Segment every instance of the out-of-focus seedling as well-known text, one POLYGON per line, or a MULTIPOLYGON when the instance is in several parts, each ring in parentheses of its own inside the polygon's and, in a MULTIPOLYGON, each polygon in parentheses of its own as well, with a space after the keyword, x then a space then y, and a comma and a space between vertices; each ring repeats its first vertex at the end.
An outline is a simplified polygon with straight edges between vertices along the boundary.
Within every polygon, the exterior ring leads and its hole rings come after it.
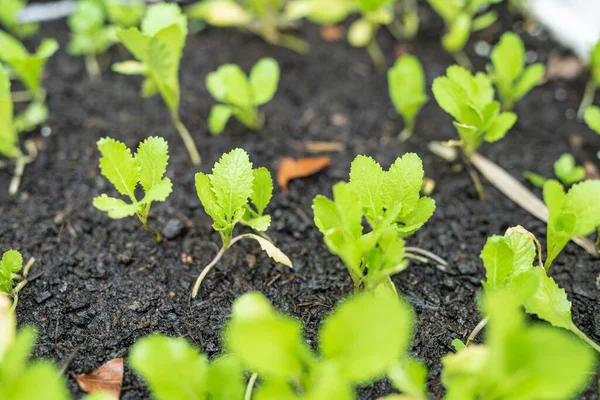
POLYGON ((179 115, 180 98, 179 71, 180 63, 187 33, 187 21, 178 5, 161 3, 149 6, 142 22, 141 31, 137 28, 121 29, 117 30, 117 36, 123 44, 135 57, 139 61, 128 61, 114 64, 113 69, 119 73, 134 75, 143 75, 145 79, 141 93, 144 98, 160 93, 170 112, 172 120, 183 140, 192 161, 196 165, 200 164, 201 159, 195 144, 188 130, 182 122, 179 115))
POLYGON ((157 241, 161 241, 161 236, 158 231, 150 228, 148 224, 148 216, 152 202, 157 201, 164 202, 172 191, 172 184, 169 178, 164 177, 169 159, 167 142, 163 138, 151 137, 140 144, 135 155, 122 143, 110 138, 104 138, 98 141, 98 148, 102 155, 100 162, 101 173, 111 182, 120 194, 129 198, 131 203, 103 194, 93 199, 93 205, 100 210, 108 213, 110 218, 119 219, 135 215, 139 218, 146 230, 155 235, 157 241), (143 187, 144 197, 138 201, 135 193, 138 183, 143 187))
POLYGON ((591 106, 586 109, 585 115, 585 121, 589 128, 593 130, 600 135, 600 107, 591 106))
POLYGON ((279 80, 280 72, 278 63, 273 58, 263 58, 253 67, 248 78, 240 67, 234 64, 226 64, 221 66, 215 71, 208 74, 206 78, 206 85, 208 90, 213 97, 224 104, 219 104, 212 107, 208 122, 210 132, 214 135, 221 133, 230 117, 234 116, 249 129, 260 130, 264 125, 264 114, 258 110, 259 106, 264 105, 272 99, 276 92, 279 80))
MULTIPOLYGON (((586 172, 584 166, 578 166, 574 157, 570 153, 565 153, 560 156, 558 160, 554 164, 554 173, 564 186, 570 186, 585 179, 586 172)), ((542 188, 547 180, 546 178, 538 174, 528 171, 526 171, 523 175, 530 183, 539 188, 542 188)))
POLYGON ((496 21, 498 16, 495 11, 484 11, 491 5, 501 2, 503 0, 458 0, 454 1, 442 0, 427 0, 433 9, 443 18, 446 26, 446 32, 442 39, 442 44, 445 49, 455 57, 457 63, 468 69, 472 69, 472 65, 468 57, 463 50, 469 39, 472 32, 480 31, 490 26, 496 21))
POLYGON ((289 258, 265 237, 250 233, 233 237, 233 231, 238 222, 260 233, 265 232, 271 224, 271 217, 264 212, 272 196, 273 184, 269 171, 264 168, 253 169, 247 153, 241 149, 234 149, 230 153, 224 154, 214 166, 211 174, 197 173, 195 178, 197 193, 206 213, 211 217, 214 223, 213 228, 219 232, 222 242, 221 248, 215 257, 203 270, 197 279, 192 292, 192 297, 196 297, 203 279, 220 260, 225 252, 234 244, 240 240, 247 238, 257 240, 267 255, 276 261, 291 268, 292 264, 289 258))
POLYGON ((580 120, 584 118, 587 109, 593 104, 596 91, 600 88, 600 39, 593 48, 590 55, 589 67, 590 71, 590 77, 585 89, 584 95, 578 111, 578 117, 580 120))
POLYGON ((285 1, 281 0, 204 0, 186 8, 185 12, 191 20, 201 20, 213 26, 226 27, 237 27, 245 29, 261 37, 269 43, 288 48, 299 53, 306 53, 309 48, 308 43, 288 31, 297 28, 295 21, 284 14, 284 7, 285 1))
POLYGON ((27 23, 23 24, 18 21, 20 11, 27 5, 27 0, 0 0, 0 24, 2 24, 8 32, 20 38, 26 38, 36 33, 39 29, 39 24, 35 23, 27 23))
POLYGON ((404 128, 399 136, 402 141, 407 140, 413 133, 416 119, 421 109, 428 100, 425 90, 426 85, 424 72, 421 64, 416 56, 408 55, 404 55, 396 61, 393 67, 388 70, 388 77, 389 95, 397 111, 404 119, 404 128))
POLYGON ((104 5, 108 19, 113 24, 125 28, 134 27, 139 25, 145 12, 146 6, 144 0, 104 0, 104 5))
POLYGON ((497 89, 504 110, 510 110, 514 107, 515 103, 523 97, 541 80, 545 73, 545 66, 540 63, 525 67, 525 48, 523 43, 518 34, 511 32, 506 32, 501 36, 500 40, 493 50, 491 54, 492 65, 488 68, 489 74, 497 89))

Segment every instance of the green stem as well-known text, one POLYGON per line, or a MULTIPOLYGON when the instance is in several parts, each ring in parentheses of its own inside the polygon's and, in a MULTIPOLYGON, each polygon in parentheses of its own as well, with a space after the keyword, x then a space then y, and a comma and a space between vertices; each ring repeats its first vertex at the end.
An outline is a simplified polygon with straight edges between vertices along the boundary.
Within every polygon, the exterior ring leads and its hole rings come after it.
POLYGON ((255 385, 258 375, 257 373, 253 373, 250 378, 248 382, 247 387, 245 393, 244 400, 251 400, 252 396, 253 389, 255 385))
POLYGON ((201 162, 201 158, 191 135, 189 131, 181 121, 180 116, 176 113, 172 113, 172 120, 182 139, 187 150, 194 165, 200 165, 201 162))
POLYGON ((599 345, 593 341, 587 336, 574 324, 572 324, 571 327, 571 331, 574 333, 582 340, 596 351, 596 352, 600 353, 600 345, 599 345))
POLYGON ((99 64, 95 54, 86 54, 84 59, 85 63, 86 70, 89 76, 92 81, 96 81, 100 78, 101 72, 99 64))
POLYGON ((381 70, 385 68, 385 57, 383 53, 374 36, 368 44, 367 43, 366 49, 372 60, 374 64, 377 69, 381 70))
POLYGON ((283 33, 279 35, 279 43, 280 45, 293 51, 300 54, 307 54, 310 49, 310 45, 305 41, 301 39, 294 35, 288 34, 283 34, 283 33))
POLYGON ((488 321, 488 317, 486 317, 478 323, 478 324, 473 330, 467 339, 466 344, 465 342, 466 346, 469 346, 472 341, 473 343, 473 341, 482 329, 486 326, 488 321))
POLYGON ((13 196, 18 192, 25 167, 28 163, 32 161, 30 157, 21 154, 16 158, 15 165, 15 170, 13 176, 9 185, 9 195, 13 196))
POLYGON ((148 224, 147 217, 143 217, 139 215, 138 216, 144 227, 146 231, 147 231, 155 236, 157 242, 161 242, 162 241, 162 237, 159 231, 155 229, 150 228, 148 224))
POLYGON ((412 122, 405 122, 405 126, 399 135, 399 139, 401 142, 405 142, 407 140, 412 136, 414 129, 414 121, 410 121, 412 122))
POLYGON ((578 110, 577 114, 578 120, 583 120, 586 111, 588 107, 589 107, 593 104, 596 90, 596 85, 592 78, 590 79, 586 86, 583 98, 578 110))
POLYGON ((14 103, 18 103, 27 102, 33 100, 34 96, 28 91, 16 91, 11 93, 11 98, 13 102, 14 103))
POLYGON ((462 50, 452 53, 452 54, 458 64, 471 71, 473 70, 473 66, 469 58, 463 50, 462 50))

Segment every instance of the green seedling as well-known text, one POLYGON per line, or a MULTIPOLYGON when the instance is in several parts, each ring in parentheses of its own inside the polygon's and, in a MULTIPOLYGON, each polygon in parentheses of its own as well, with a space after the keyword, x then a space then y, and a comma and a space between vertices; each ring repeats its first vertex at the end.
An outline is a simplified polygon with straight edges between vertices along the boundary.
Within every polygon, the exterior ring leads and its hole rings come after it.
POLYGON ((269 171, 264 168, 253 169, 247 153, 241 149, 234 149, 230 153, 224 154, 214 166, 211 174, 197 173, 195 179, 198 196, 206 213, 213 219, 213 227, 220 235, 222 243, 221 248, 215 257, 203 270, 197 279, 192 292, 192 297, 196 297, 201 284, 204 278, 219 261, 227 250, 238 241, 246 238, 258 241, 262 249, 274 260, 291 268, 292 264, 289 258, 265 237, 250 233, 239 235, 233 238, 233 231, 238 222, 260 233, 266 232, 271 222, 271 217, 264 212, 272 196, 273 184, 269 171))
POLYGON ((394 6, 395 0, 293 0, 288 4, 287 13, 291 18, 300 18, 305 17, 316 23, 326 25, 338 24, 354 13, 360 13, 360 18, 352 23, 348 31, 348 41, 353 47, 366 48, 374 63, 379 68, 385 68, 385 57, 376 40, 376 33, 382 25, 390 25, 394 20, 394 6))
POLYGON ((337 183, 333 188, 333 200, 320 195, 313 200, 314 222, 324 236, 325 243, 331 252, 339 256, 345 264, 352 278, 356 291, 362 284, 368 291, 374 291, 380 288, 396 291, 390 276, 407 268, 408 264, 403 238, 415 233, 433 214, 435 207, 435 201, 428 197, 419 197, 424 175, 421 159, 415 153, 409 153, 397 159, 388 171, 384 171, 378 163, 370 157, 358 156, 352 163, 349 183, 343 182, 337 183), (370 228, 369 232, 364 232, 363 219, 370 228))
POLYGON ((85 64, 87 72, 92 79, 97 79, 101 73, 96 56, 103 54, 118 41, 116 34, 116 27, 105 23, 107 16, 102 3, 100 0, 82 0, 77 2, 74 13, 68 18, 68 22, 71 32, 68 50, 69 54, 77 56, 85 56, 85 64))
POLYGON ((164 177, 169 159, 167 142, 163 138, 151 137, 140 144, 135 155, 122 143, 110 138, 104 138, 98 141, 98 148, 102 155, 100 162, 100 167, 102 175, 109 180, 120 194, 129 198, 132 203, 127 203, 121 199, 110 197, 104 194, 93 199, 93 205, 98 209, 108 213, 109 218, 120 219, 135 215, 139 218, 146 230, 155 235, 157 241, 161 241, 161 236, 158 231, 150 228, 148 224, 148 217, 152 202, 156 201, 164 202, 172 191, 172 184, 169 178, 164 177), (143 187, 144 197, 138 201, 135 193, 138 183, 143 187))
POLYGON ((387 373, 387 377, 392 384, 394 388, 403 393, 403 396, 396 395, 392 395, 378 400, 428 400, 427 382, 428 370, 426 365, 422 362, 411 357, 405 357, 389 369, 387 373))
POLYGON ((23 24, 19 22, 19 14, 21 11, 27 4, 27 0, 0 0, 0 22, 8 32, 20 38, 26 38, 35 34, 39 29, 39 24, 35 23, 27 23, 23 24))
POLYGON ((404 128, 399 136, 402 141, 407 140, 413 133, 415 125, 416 119, 422 107, 427 103, 428 99, 425 90, 425 75, 421 64, 416 56, 408 55, 404 55, 396 61, 393 67, 388 70, 388 84, 390 97, 397 111, 404 118, 404 128))
POLYGON ((575 398, 588 385, 590 372, 594 370, 594 352, 567 332, 539 323, 535 324, 527 322, 520 308, 520 298, 534 289, 539 282, 534 275, 528 275, 522 286, 511 291, 500 291, 486 294, 483 307, 484 313, 489 319, 489 326, 486 331, 485 342, 480 345, 465 346, 457 340, 458 353, 445 356, 442 360, 443 368, 441 380, 446 389, 445 400, 533 399, 566 399, 575 398))
POLYGON ((589 67, 590 69, 590 77, 585 89, 584 95, 578 111, 578 117, 580 120, 584 118, 587 109, 593 104, 596 91, 600 88, 600 39, 593 48, 590 55, 589 67))
POLYGON ((525 67, 525 48, 523 43, 518 34, 511 32, 506 32, 501 36, 500 40, 491 53, 491 59, 492 65, 488 67, 490 76, 495 85, 504 110, 511 110, 517 102, 527 94, 543 77, 545 73, 545 66, 540 63, 535 64, 525 67))
POLYGON ((418 0, 399 0, 394 5, 394 11, 395 17, 392 23, 388 25, 390 32, 394 35, 397 40, 411 40, 415 38, 418 32, 420 23, 418 12, 418 0))
POLYGON ((32 257, 23 268, 23 259, 20 253, 15 250, 9 250, 3 254, 2 258, 0 261, 0 294, 3 293, 12 297, 13 298, 13 302, 11 310, 15 310, 18 303, 19 293, 27 284, 29 272, 35 261, 32 257))
POLYGON ((355 385, 365 385, 382 377, 391 366, 397 363, 406 352, 411 341, 414 316, 409 305, 395 295, 361 293, 341 302, 331 314, 324 319, 319 334, 318 346, 319 356, 312 351, 303 338, 301 324, 297 319, 282 314, 275 310, 264 296, 258 293, 247 293, 234 302, 232 309, 232 317, 224 332, 225 347, 229 353, 239 356, 246 368, 261 377, 261 384, 256 394, 257 399, 271 400, 282 399, 355 399, 355 385))
POLYGON ((124 28, 128 28, 138 26, 142 19, 146 9, 145 1, 140 0, 104 0, 104 6, 108 19, 110 23, 124 28))
POLYGON ((172 120, 183 140, 192 161, 196 165, 200 164, 201 159, 190 133, 181 121, 179 114, 180 99, 179 70, 180 63, 187 33, 187 21, 180 8, 175 4, 155 4, 148 7, 147 12, 142 22, 141 32, 138 28, 120 29, 116 33, 119 39, 135 57, 139 61, 129 61, 113 64, 113 70, 125 74, 142 74, 145 78, 142 88, 142 97, 148 97, 160 93, 170 112, 172 120))
POLYGON ((223 103, 213 106, 208 121, 210 133, 216 135, 222 132, 230 117, 234 116, 249 129, 256 130, 262 129, 264 125, 264 114, 258 111, 258 107, 265 104, 271 100, 275 94, 279 80, 280 72, 278 63, 273 58, 263 58, 253 67, 248 78, 240 67, 234 64, 224 64, 214 72, 209 73, 206 78, 206 86, 210 94, 217 100, 223 103))
POLYGON ((434 80, 432 89, 434 96, 440 107, 454 118, 454 125, 460 137, 459 144, 469 163, 472 156, 483 142, 493 143, 503 138, 516 122, 517 114, 510 112, 501 112, 499 103, 493 99, 495 94, 490 78, 486 74, 479 72, 474 76, 461 66, 453 65, 448 68, 445 76, 439 77, 434 80))
POLYGON ((210 25, 221 27, 238 27, 249 31, 261 37, 269 43, 285 47, 302 54, 307 53, 309 49, 308 43, 291 33, 292 29, 298 28, 297 22, 285 15, 284 10, 285 0, 204 0, 186 8, 185 12, 191 20, 201 20, 210 25))
MULTIPOLYGON (((560 156, 558 160, 554 164, 554 173, 563 185, 570 186, 583 180, 584 180, 586 173, 584 167, 577 165, 574 157, 570 153, 565 153, 560 156)), ((538 174, 528 171, 523 174, 526 179, 528 179, 535 187, 542 188, 548 179, 538 174)))
POLYGON ((498 16, 497 12, 493 11, 484 11, 492 4, 500 3, 503 0, 458 0, 454 1, 442 0, 427 0, 433 9, 441 16, 445 23, 446 27, 446 32, 442 39, 442 44, 445 50, 452 54, 455 58, 457 63, 468 69, 472 69, 472 65, 468 57, 463 50, 469 39, 472 32, 478 32, 490 26, 497 20, 498 16))
POLYGON ((586 109, 585 116, 585 121, 589 128, 593 130, 600 135, 600 107, 591 106, 586 109))

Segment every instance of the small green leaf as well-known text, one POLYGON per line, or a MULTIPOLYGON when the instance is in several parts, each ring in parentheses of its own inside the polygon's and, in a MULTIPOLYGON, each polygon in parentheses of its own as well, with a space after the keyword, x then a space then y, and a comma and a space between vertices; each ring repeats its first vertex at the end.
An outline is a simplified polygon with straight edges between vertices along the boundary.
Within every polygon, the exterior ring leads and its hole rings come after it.
POLYGON ((490 11, 480 16, 479 16, 473 20, 472 29, 473 32, 477 32, 487 28, 492 25, 497 21, 498 17, 498 13, 495 11, 490 11))
POLYGON ((523 175, 530 183, 536 187, 542 189, 545 183, 548 179, 538 174, 534 173, 530 171, 524 171, 523 175))
POLYGON ((1 64, 0 67, 0 154, 8 158, 13 158, 19 155, 21 153, 18 142, 18 135, 13 125, 13 103, 11 97, 11 86, 8 73, 1 64))
POLYGON ((356 194, 361 205, 364 213, 369 220, 376 224, 383 213, 383 206, 382 191, 384 187, 383 181, 384 177, 384 172, 380 165, 373 158, 359 155, 354 160, 351 165, 350 174, 350 188, 356 194))
POLYGON ((460 14, 449 24, 447 33, 442 38, 443 47, 449 52, 454 53, 462 50, 468 41, 472 27, 472 22, 470 17, 465 14, 460 14))
POLYGON ((106 194, 102 194, 101 196, 94 198, 93 203, 94 207, 95 207, 101 211, 107 212, 110 218, 116 219, 120 219, 135 215, 136 213, 140 211, 140 203, 127 204, 123 200, 107 196, 106 194))
POLYGON ((211 363, 208 370, 207 381, 207 392, 210 396, 211 400, 226 400, 241 399, 244 397, 245 387, 243 366, 240 359, 234 355, 228 354, 221 357, 211 363))
POLYGON ((214 229, 218 229, 217 226, 221 226, 225 224, 224 216, 224 212, 219 204, 215 195, 211 187, 209 175, 200 172, 195 175, 195 184, 198 196, 206 213, 212 218, 216 225, 214 229))
POLYGON ((262 58, 252 69, 249 78, 249 82, 253 92, 254 104, 258 106, 269 102, 275 94, 279 81, 280 71, 278 63, 273 58, 262 58))
POLYGON ((589 128, 593 130, 600 135, 600 107, 592 106, 586 109, 585 116, 585 121, 589 128))
POLYGON ((228 121, 233 114, 233 109, 229 106, 221 104, 217 104, 212 107, 208 120, 209 131, 213 135, 217 135, 221 133, 224 129, 228 121))
POLYGON ((163 182, 163 175, 165 174, 169 158, 168 149, 168 144, 163 138, 157 137, 149 137, 140 144, 134 158, 136 164, 140 171, 139 182, 147 194, 153 187, 163 182))
POLYGON ((141 30, 143 34, 150 37, 154 36, 163 29, 175 24, 179 26, 181 30, 185 32, 183 36, 187 36, 187 20, 185 16, 181 11, 180 7, 176 4, 158 3, 160 4, 154 4, 148 7, 145 17, 142 21, 141 30))
POLYGON ((246 225, 259 232, 265 232, 269 227, 271 223, 271 218, 269 215, 266 215, 255 218, 251 218, 246 220, 242 220, 242 222, 246 225))
POLYGON ((521 77, 518 81, 514 87, 514 93, 513 97, 517 100, 523 97, 534 87, 538 84, 545 74, 545 66, 539 63, 538 64, 534 64, 527 67, 521 77))
POLYGON ((425 90, 425 76, 422 66, 417 57, 410 55, 404 55, 398 59, 394 65, 388 72, 388 79, 389 93, 393 103, 398 113, 401 114, 405 121, 405 125, 412 129, 417 116, 423 106, 428 100, 425 90))
POLYGON ((273 187, 273 183, 270 172, 266 168, 262 167, 254 170, 253 173, 254 178, 252 191, 251 200, 255 207, 258 214, 262 216, 272 197, 273 187))
POLYGON ((488 130, 484 135, 485 141, 492 143, 499 140, 503 138, 506 134, 515 124, 517 120, 517 114, 510 112, 503 112, 495 118, 488 130))
POLYGON ((481 257, 486 271, 486 288, 496 289, 504 285, 507 279, 514 271, 514 255, 512 250, 502 236, 491 236, 487 241, 481 253, 481 257))
POLYGON ((403 393, 420 398, 422 397, 427 398, 427 388, 426 384, 428 371, 426 365, 422 362, 410 357, 406 357, 399 363, 391 368, 388 372, 388 377, 396 389, 403 393))
POLYGON ((216 200, 225 214, 225 219, 232 222, 239 209, 244 207, 252 193, 252 187, 254 178, 252 168, 252 164, 249 159, 248 155, 243 149, 236 149, 228 153, 223 155, 213 168, 212 175, 209 176, 212 189, 215 194, 216 200))
POLYGON ((100 167, 102 175, 106 177, 115 187, 120 194, 127 196, 132 199, 135 199, 134 190, 140 178, 140 168, 136 163, 129 149, 122 143, 107 137, 98 141, 97 146, 102 155, 100 162, 100 167))
POLYGON ((525 308, 528 313, 535 314, 541 319, 551 323, 554 326, 570 330, 573 325, 571 313, 571 304, 567 297, 566 292, 556 284, 553 278, 546 275, 545 271, 541 268, 533 268, 540 279, 540 288, 525 304, 525 308))
POLYGON ((406 217, 414 210, 418 203, 424 175, 421 159, 414 153, 405 153, 402 157, 397 159, 383 178, 383 182, 382 197, 386 208, 390 208, 392 204, 399 202, 403 205, 399 217, 406 217))
POLYGON ((554 164, 554 170, 555 174, 560 180, 564 185, 568 186, 578 182, 585 178, 585 168, 576 165, 575 159, 570 153, 565 153, 560 156, 558 160, 554 164))
POLYGON ((15 277, 14 274, 21 270, 23 264, 23 260, 21 255, 18 251, 14 250, 9 250, 4 253, 0 262, 0 293, 11 294, 13 289, 13 281, 15 277))
POLYGON ((400 217, 397 222, 397 231, 402 238, 412 235, 426 223, 434 213, 436 206, 434 200, 428 197, 421 197, 412 211, 404 217, 400 217))

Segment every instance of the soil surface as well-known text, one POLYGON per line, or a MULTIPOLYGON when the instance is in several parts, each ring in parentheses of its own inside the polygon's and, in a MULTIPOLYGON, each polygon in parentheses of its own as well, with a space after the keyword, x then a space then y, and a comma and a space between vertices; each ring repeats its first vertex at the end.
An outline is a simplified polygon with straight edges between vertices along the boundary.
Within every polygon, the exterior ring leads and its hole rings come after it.
MULTIPOLYGON (((444 391, 440 381, 441 357, 452 351, 451 339, 464 339, 480 320, 475 301, 485 272, 478 256, 487 238, 519 223, 543 240, 546 227, 484 181, 489 200, 480 202, 467 172, 458 170, 426 149, 428 141, 452 139, 456 134, 449 118, 432 99, 422 110, 413 139, 401 144, 395 137, 403 126, 389 99, 385 72, 375 70, 365 50, 351 48, 344 40, 329 43, 321 39, 318 27, 306 23, 301 32, 313 46, 306 57, 265 43, 259 38, 234 30, 207 29, 188 38, 181 70, 182 118, 194 136, 203 158, 203 166, 194 168, 160 98, 139 98, 140 79, 106 71, 99 82, 90 82, 81 59, 65 54, 69 34, 64 21, 43 25, 41 36, 58 38, 63 49, 49 61, 46 80, 51 110, 49 137, 32 134, 43 148, 37 160, 27 167, 19 195, 12 198, 0 190, 0 249, 17 248, 27 257, 36 257, 31 281, 21 293, 18 311, 19 325, 35 325, 40 333, 35 355, 50 358, 65 366, 68 374, 88 373, 114 357, 126 357, 134 340, 154 332, 184 337, 212 357, 221 351, 220 330, 229 315, 233 300, 252 289, 263 292, 279 309, 296 316, 304 323, 307 342, 315 346, 320 321, 340 299, 352 292, 351 278, 338 258, 330 254, 312 220, 311 201, 318 193, 330 196, 333 183, 347 179, 350 163, 358 153, 372 156, 387 168, 398 156, 411 151, 422 156, 426 175, 434 179, 437 210, 429 222, 406 243, 422 247, 449 261, 447 269, 416 262, 393 278, 400 292, 415 306, 417 317, 412 353, 430 366, 429 388, 432 399, 442 398, 444 391), (268 210, 274 218, 269 234, 296 265, 292 271, 274 263, 263 254, 254 242, 239 242, 205 279, 198 299, 190 301, 191 286, 204 265, 212 259, 220 242, 194 191, 194 174, 199 170, 207 172, 223 153, 239 146, 247 151, 255 165, 267 167, 274 174, 281 158, 310 156, 305 144, 312 141, 334 141, 343 144, 343 151, 330 153, 332 165, 322 173, 292 182, 286 195, 277 187, 268 210), (174 192, 165 203, 153 204, 151 225, 169 233, 170 239, 157 244, 136 219, 112 220, 92 207, 92 198, 104 192, 115 196, 115 191, 99 173, 96 141, 103 136, 115 137, 134 149, 146 136, 163 136, 169 141, 171 156, 167 174, 174 182, 174 192), (205 75, 224 63, 237 63, 247 71, 260 57, 271 56, 281 63, 281 83, 274 100, 264 107, 268 122, 261 132, 250 132, 232 120, 220 137, 209 136, 205 120, 214 102, 204 87, 205 75)), ((572 81, 553 81, 536 88, 515 107, 520 121, 502 142, 483 146, 481 152, 519 178, 525 169, 551 176, 553 163, 562 153, 572 151, 579 163, 595 159, 600 147, 600 137, 573 119, 588 76, 572 81), (578 135, 584 144, 576 149, 569 148, 569 135, 578 135)), ((553 275, 571 298, 575 323, 596 342, 600 342, 600 262, 570 243, 556 262, 553 275)), ((422 31, 412 44, 399 44, 383 29, 378 38, 390 66, 398 51, 407 50, 417 55, 424 65, 429 86, 454 60, 440 48, 441 20, 422 5, 422 31)), ((532 55, 542 62, 559 47, 542 32, 537 37, 522 33, 523 25, 503 10, 501 21, 470 40, 468 51, 479 70, 487 63, 472 51, 478 39, 494 43, 503 31, 513 29, 522 34, 532 55)), ((143 382, 126 367, 122 399, 140 399, 149 397, 143 382)), ((373 399, 392 392, 389 384, 382 382, 360 390, 360 399, 373 399)), ((130 59, 127 51, 115 46, 103 63, 130 59)), ((7 188, 12 170, 1 169, 0 188, 7 188)), ((580 399, 598 399, 597 381, 580 399)), ((78 399, 84 394, 70 377, 69 388, 78 399)))

